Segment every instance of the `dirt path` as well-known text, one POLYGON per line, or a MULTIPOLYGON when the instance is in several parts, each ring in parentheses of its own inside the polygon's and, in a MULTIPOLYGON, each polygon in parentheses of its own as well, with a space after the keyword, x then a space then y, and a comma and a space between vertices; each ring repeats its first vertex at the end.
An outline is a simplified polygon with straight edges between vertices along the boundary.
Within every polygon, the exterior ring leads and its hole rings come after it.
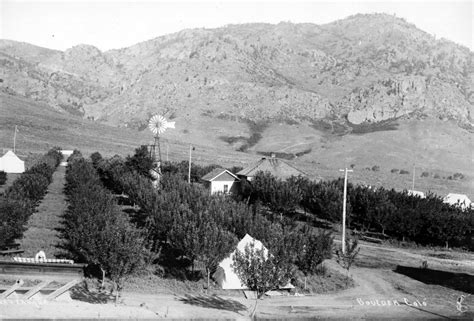
POLYGON ((48 258, 53 258, 58 256, 60 252, 57 246, 60 242, 59 233, 55 229, 61 226, 61 218, 67 206, 65 196, 63 190, 65 182, 65 167, 60 165, 53 174, 52 181, 45 196, 38 206, 35 213, 29 219, 26 230, 23 237, 19 242, 24 250, 23 257, 33 257, 38 251, 43 250, 48 258))

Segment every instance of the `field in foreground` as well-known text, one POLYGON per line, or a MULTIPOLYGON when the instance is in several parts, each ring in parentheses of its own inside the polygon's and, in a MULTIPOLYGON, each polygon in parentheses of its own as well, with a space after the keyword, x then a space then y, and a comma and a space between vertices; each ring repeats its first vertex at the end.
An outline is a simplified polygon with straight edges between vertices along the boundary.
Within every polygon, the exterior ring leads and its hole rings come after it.
MULTIPOLYGON (((474 254, 449 251, 437 251, 438 256, 450 257, 450 259, 437 258, 428 250, 403 250, 362 244, 362 249, 355 266, 350 272, 357 286, 342 291, 306 296, 290 296, 266 298, 258 301, 257 318, 262 319, 314 318, 389 319, 460 319, 471 320, 474 316, 474 288, 473 284, 474 272, 472 265, 474 254), (457 308, 456 301, 463 293, 466 297, 464 305, 468 310, 462 314, 457 308), (463 278, 472 283, 461 283, 472 287, 461 291, 459 280, 463 278), (443 279, 429 277, 443 272, 447 273, 443 279), (428 260, 428 269, 421 269, 420 265, 423 260, 428 260)), ((194 291, 189 295, 180 291, 172 292, 157 287, 153 293, 141 291, 130 287, 123 294, 120 304, 92 304, 90 300, 77 301, 66 298, 58 302, 47 302, 39 301, 34 304, 23 305, 20 311, 16 303, 2 305, 0 316, 5 318, 20 317, 54 318, 89 317, 139 318, 216 319, 248 319, 256 301, 245 299, 241 292, 230 294, 220 293, 216 295, 211 292, 207 294, 194 291)), ((328 268, 342 272, 333 259, 325 262, 328 268)))

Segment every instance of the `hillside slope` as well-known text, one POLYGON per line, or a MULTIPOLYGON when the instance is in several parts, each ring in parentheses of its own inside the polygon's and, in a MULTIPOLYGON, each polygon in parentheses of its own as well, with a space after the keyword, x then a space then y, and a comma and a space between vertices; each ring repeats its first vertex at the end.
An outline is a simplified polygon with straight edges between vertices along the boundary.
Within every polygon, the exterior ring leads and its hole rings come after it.
POLYGON ((401 19, 383 14, 369 15, 357 15, 325 25, 281 23, 276 25, 264 24, 231 25, 222 28, 186 30, 121 49, 102 52, 93 46, 79 45, 62 52, 6 41, 0 41, 1 90, 40 100, 67 111, 116 125, 138 127, 153 113, 164 112, 194 119, 203 115, 232 119, 243 119, 255 122, 280 120, 296 122, 324 119, 346 124, 372 123, 402 117, 453 119, 466 127, 473 122, 473 52, 446 40, 438 40, 401 19))

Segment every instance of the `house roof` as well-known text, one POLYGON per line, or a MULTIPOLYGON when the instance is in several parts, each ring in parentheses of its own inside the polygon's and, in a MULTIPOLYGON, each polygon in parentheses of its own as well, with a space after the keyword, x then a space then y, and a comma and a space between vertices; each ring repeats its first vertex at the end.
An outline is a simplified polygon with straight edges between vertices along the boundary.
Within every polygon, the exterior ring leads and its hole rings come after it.
POLYGON ((470 199, 465 194, 449 193, 443 200, 446 202, 452 203, 450 202, 457 203, 458 201, 462 202, 464 201, 467 203, 471 203, 470 199))
POLYGON ((426 198, 425 193, 420 191, 413 190, 409 190, 407 191, 408 195, 412 196, 416 196, 422 198, 426 198))
POLYGON ((296 176, 301 175, 305 176, 307 175, 303 172, 288 164, 280 159, 272 157, 273 158, 263 158, 251 165, 238 172, 237 175, 249 177, 255 176, 257 172, 263 171, 264 172, 270 172, 273 176, 284 179, 288 178, 292 176, 296 176))
POLYGON ((222 174, 225 173, 226 173, 238 180, 238 177, 234 174, 227 170, 222 168, 216 168, 209 173, 203 176, 201 179, 205 181, 212 181, 222 174))

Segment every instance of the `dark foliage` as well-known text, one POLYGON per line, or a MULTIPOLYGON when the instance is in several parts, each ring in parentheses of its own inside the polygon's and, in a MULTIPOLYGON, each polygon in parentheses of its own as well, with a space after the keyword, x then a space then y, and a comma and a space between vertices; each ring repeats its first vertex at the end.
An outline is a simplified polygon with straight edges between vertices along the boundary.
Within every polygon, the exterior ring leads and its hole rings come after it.
POLYGON ((66 192, 68 199, 68 208, 64 216, 62 236, 66 241, 65 247, 73 258, 81 262, 98 264, 117 285, 120 291, 122 279, 137 269, 144 263, 144 258, 146 254, 145 241, 140 230, 130 223, 128 216, 119 209, 114 198, 102 185, 98 175, 92 164, 81 157, 77 152, 69 163, 66 174, 66 192))
POLYGON ((52 175, 62 159, 62 155, 59 149, 55 148, 47 152, 37 163, 22 174, 13 183, 5 192, 4 196, 0 197, 0 247, 3 247, 17 238, 21 238, 25 229, 25 226, 31 214, 33 214, 35 207, 47 192, 47 188, 52 180, 52 175))
POLYGON ((0 171, 0 186, 5 184, 7 180, 7 173, 3 171, 0 171))

